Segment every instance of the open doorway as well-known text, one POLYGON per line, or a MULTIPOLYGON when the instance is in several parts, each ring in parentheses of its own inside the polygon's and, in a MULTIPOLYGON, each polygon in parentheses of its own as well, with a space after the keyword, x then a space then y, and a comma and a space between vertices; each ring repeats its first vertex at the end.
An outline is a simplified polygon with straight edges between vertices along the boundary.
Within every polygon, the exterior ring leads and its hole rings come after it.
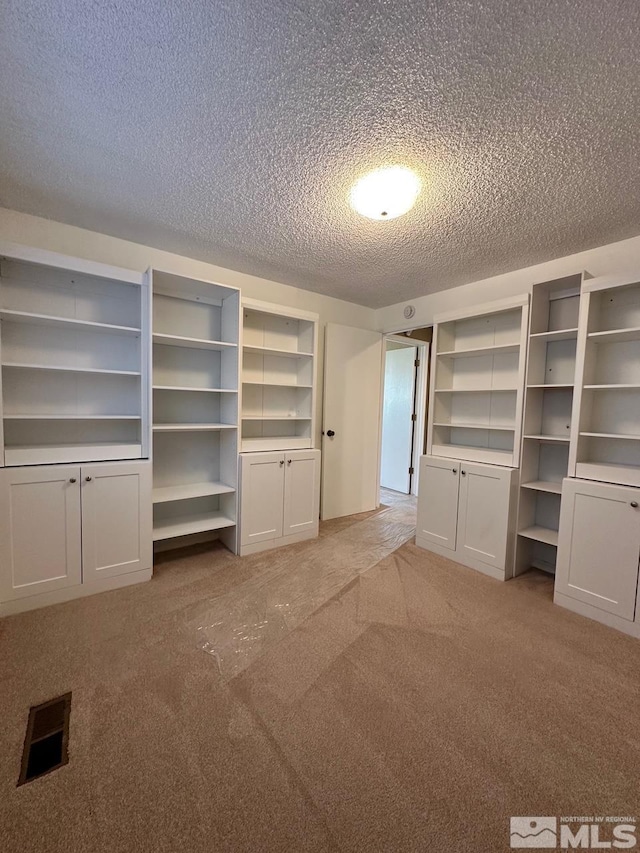
POLYGON ((381 489, 408 495, 418 495, 418 481, 419 457, 424 453, 427 415, 430 343, 432 330, 429 328, 385 336, 385 356, 380 475, 381 489))

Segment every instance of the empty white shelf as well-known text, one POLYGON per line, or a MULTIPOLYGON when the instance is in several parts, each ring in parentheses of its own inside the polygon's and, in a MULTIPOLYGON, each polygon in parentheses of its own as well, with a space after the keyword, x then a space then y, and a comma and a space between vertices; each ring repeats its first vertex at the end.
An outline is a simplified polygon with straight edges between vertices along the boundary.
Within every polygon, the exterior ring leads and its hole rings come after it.
POLYGON ((593 460, 585 460, 576 464, 576 475, 578 478, 595 480, 605 482, 626 484, 636 486, 640 486, 640 469, 636 466, 617 463, 600 462, 593 460))
POLYGON ((45 370, 61 372, 116 375, 129 376, 139 376, 142 374, 138 371, 133 371, 109 369, 66 366, 60 366, 45 364, 13 363, 4 362, 1 367, 5 368, 33 370, 45 370))
POLYGON ((311 417, 303 417, 295 415, 242 415, 242 421, 310 421, 311 417))
POLYGON ((474 447, 463 444, 437 444, 433 443, 433 455, 441 456, 446 458, 459 459, 462 449, 464 452, 464 460, 469 461, 485 462, 491 464, 506 466, 511 466, 513 457, 513 450, 504 450, 482 447, 474 447))
POLYGON ((243 348, 244 352, 278 356, 294 358, 299 358, 303 357, 308 358, 313 358, 313 353, 278 349, 276 348, 245 345, 243 348))
POLYGON ((490 355, 506 353, 518 353, 520 346, 519 342, 512 344, 499 344, 487 346, 455 350, 441 351, 436 354, 439 356, 450 358, 457 358, 490 355))
POLYGON ((640 340, 640 327, 632 327, 605 331, 597 331, 588 333, 588 339, 596 343, 610 343, 640 340))
POLYGON ((481 393, 516 393, 518 388, 512 387, 507 387, 503 388, 497 387, 476 387, 474 388, 450 388, 452 389, 442 388, 434 389, 434 393, 441 394, 458 394, 481 393))
POLYGON ((235 521, 227 517, 222 512, 210 512, 191 515, 185 515, 159 521, 154 521, 153 534, 153 540, 158 541, 169 538, 235 526, 235 521))
POLYGON ((129 415, 99 414, 95 415, 85 414, 6 414, 2 417, 6 420, 88 420, 96 421, 109 420, 141 420, 141 415, 129 415))
POLYGON ((578 328, 569 328, 567 329, 556 330, 537 333, 533 333, 529 336, 531 340, 549 341, 560 341, 569 340, 577 338, 578 328))
POLYGON ((562 488, 562 482, 538 481, 530 481, 532 482, 522 483, 520 487, 532 490, 556 494, 561 494, 562 488))
POLYGON ((201 392, 212 393, 218 393, 237 394, 237 389, 210 388, 204 387, 180 386, 153 385, 153 390, 156 391, 201 392))
POLYGON ((93 332, 133 336, 138 336, 141 332, 140 327, 122 326, 72 318, 5 309, 0 309, 0 319, 12 322, 34 325, 42 325, 81 330, 85 330, 93 332))
POLYGON ((558 543, 558 531, 536 525, 524 529, 518 532, 518 535, 530 539, 548 544, 556 547, 558 543))
POLYGON ((611 433, 597 432, 589 432, 585 431, 581 432, 579 436, 611 439, 630 440, 640 440, 640 435, 611 433))
POLYGON ((563 436, 558 435, 542 434, 528 434, 523 436, 525 439, 529 439, 552 443, 558 442, 563 443, 567 443, 571 440, 569 435, 563 436))
POLYGON ((585 390, 613 390, 640 389, 640 384, 592 384, 590 385, 585 385, 583 386, 585 390))
POLYGON ((227 484, 219 482, 202 482, 190 484, 153 488, 153 504, 160 503, 185 500, 202 497, 223 494, 232 493, 236 490, 227 484))
POLYGON ((224 350, 237 347, 236 343, 209 340, 159 333, 153 333, 153 343, 162 345, 200 349, 223 351, 224 350))
POLYGON ((511 432, 515 432, 515 426, 509 426, 490 424, 457 423, 456 423, 434 422, 433 427, 443 427, 459 429, 476 429, 498 431, 511 432))
POLYGON ((526 387, 534 389, 573 389, 575 384, 563 383, 547 383, 545 384, 530 384, 526 387))
POLYGON ((140 442, 132 443, 94 443, 84 444, 12 446, 5 446, 5 464, 9 466, 58 463, 62 464, 73 462, 122 460, 142 458, 142 450, 140 442))
POLYGON ((220 423, 169 423, 165 424, 153 424, 153 432, 178 432, 182 431, 186 432, 201 431, 215 431, 229 429, 237 429, 236 425, 220 423))
POLYGON ((242 437, 242 452, 256 452, 268 450, 283 450, 304 449, 309 447, 310 441, 308 437, 284 436, 276 437, 242 437))
POLYGON ((281 382, 257 381, 251 381, 243 380, 242 383, 244 385, 266 387, 291 388, 294 389, 298 388, 303 389, 310 389, 314 386, 310 385, 289 383, 281 382))

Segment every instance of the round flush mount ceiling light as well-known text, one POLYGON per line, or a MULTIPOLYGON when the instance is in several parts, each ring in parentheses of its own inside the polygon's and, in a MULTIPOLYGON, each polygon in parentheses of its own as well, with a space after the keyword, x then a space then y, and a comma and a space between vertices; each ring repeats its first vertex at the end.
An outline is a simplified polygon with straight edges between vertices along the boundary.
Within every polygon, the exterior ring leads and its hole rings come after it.
POLYGON ((360 178, 352 187, 350 199, 352 208, 365 217, 377 220, 388 220, 396 218, 408 212, 414 205, 421 188, 421 181, 413 171, 403 165, 380 168, 360 178))

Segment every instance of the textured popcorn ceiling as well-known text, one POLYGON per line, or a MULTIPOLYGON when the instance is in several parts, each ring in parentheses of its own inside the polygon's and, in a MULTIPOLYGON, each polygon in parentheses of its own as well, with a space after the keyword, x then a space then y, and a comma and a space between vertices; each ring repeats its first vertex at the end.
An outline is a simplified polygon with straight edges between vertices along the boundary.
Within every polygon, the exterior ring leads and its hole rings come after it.
POLYGON ((634 0, 156 0, 0 0, 0 204, 377 307, 640 233, 640 2, 634 0), (422 175, 426 187, 412 213, 392 222, 370 222, 353 213, 347 201, 350 184, 367 169, 394 162, 410 165, 422 175))

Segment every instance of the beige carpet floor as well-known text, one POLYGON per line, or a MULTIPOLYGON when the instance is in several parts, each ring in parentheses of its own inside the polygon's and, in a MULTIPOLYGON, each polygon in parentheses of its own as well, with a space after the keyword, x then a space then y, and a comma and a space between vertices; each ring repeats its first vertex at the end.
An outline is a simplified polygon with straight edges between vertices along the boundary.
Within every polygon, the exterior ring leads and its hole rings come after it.
POLYGON ((551 579, 534 571, 505 585, 415 547, 410 540, 416 513, 412 500, 387 494, 382 511, 324 524, 321 539, 241 560, 217 546, 162 557, 151 583, 1 620, 0 624, 0 850, 4 853, 169 851, 173 853, 291 851, 408 851, 492 853, 509 849, 509 815, 634 815, 640 812, 640 642, 553 606, 551 579), (19 789, 15 787, 29 706, 73 690, 69 765, 19 789))

